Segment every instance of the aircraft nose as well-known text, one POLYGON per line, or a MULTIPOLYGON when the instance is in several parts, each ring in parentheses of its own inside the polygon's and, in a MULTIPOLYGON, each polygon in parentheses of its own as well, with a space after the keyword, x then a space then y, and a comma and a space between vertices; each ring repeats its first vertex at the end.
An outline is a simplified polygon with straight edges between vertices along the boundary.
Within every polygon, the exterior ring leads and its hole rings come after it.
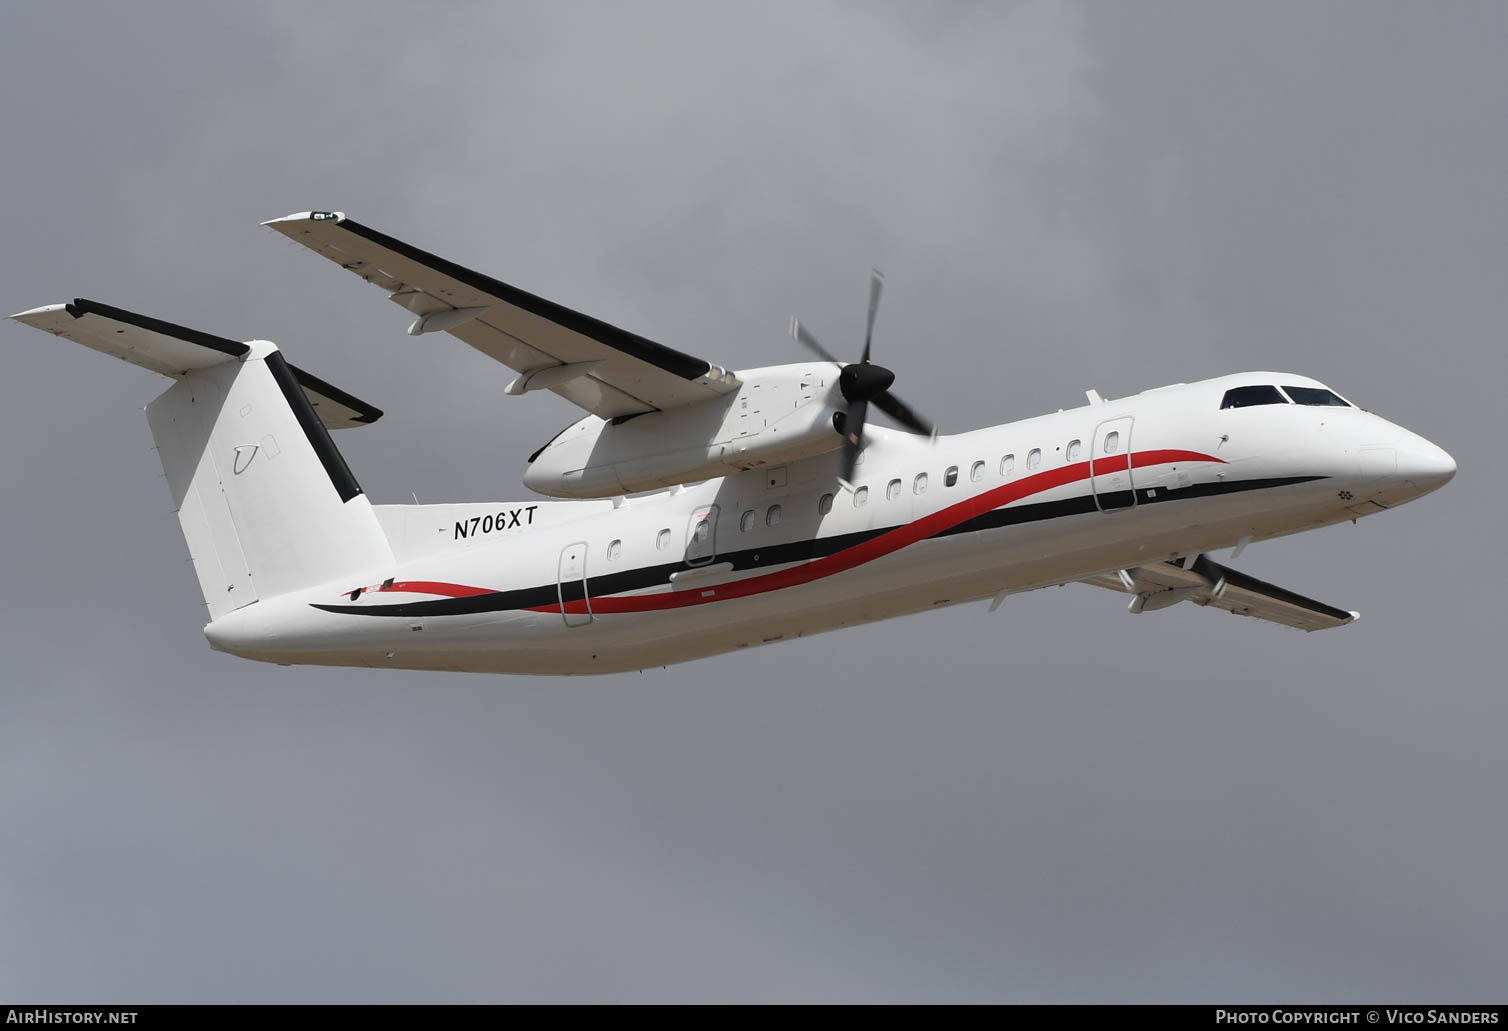
POLYGON ((1427 491, 1437 489, 1450 481, 1457 471, 1457 465, 1452 456, 1443 449, 1421 437, 1414 437, 1407 445, 1398 450, 1398 476, 1427 491))

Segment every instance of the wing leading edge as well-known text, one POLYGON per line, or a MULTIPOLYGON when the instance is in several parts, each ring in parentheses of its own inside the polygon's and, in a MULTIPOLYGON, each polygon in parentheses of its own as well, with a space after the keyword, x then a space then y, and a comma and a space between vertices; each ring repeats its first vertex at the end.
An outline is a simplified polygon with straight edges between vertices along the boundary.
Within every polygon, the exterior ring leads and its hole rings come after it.
POLYGON ((1133 613, 1160 609, 1185 601, 1310 632, 1342 626, 1355 621, 1360 614, 1334 607, 1247 575, 1201 555, 1191 559, 1180 559, 1087 578, 1080 582, 1135 595, 1129 607, 1133 613))
POLYGON ((446 331, 521 374, 508 390, 511 394, 546 388, 604 419, 692 405, 729 393, 739 385, 736 376, 721 367, 654 342, 466 268, 364 226, 338 212, 302 212, 263 224, 387 291, 390 299, 415 315, 410 334, 446 331))

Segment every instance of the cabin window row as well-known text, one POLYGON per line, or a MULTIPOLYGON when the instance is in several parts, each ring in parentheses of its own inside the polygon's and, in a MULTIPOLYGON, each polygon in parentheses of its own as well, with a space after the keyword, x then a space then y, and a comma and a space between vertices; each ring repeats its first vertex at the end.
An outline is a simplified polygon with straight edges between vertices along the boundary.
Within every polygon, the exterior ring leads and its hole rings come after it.
MULTIPOLYGON (((740 518, 740 531, 745 533, 753 531, 761 520, 758 510, 751 509, 743 512, 740 518)), ((778 526, 782 519, 782 508, 778 503, 765 509, 763 517, 764 524, 769 527, 778 526)))
MULTIPOLYGON (((740 532, 754 532, 760 520, 759 509, 744 510, 740 518, 740 532)), ((780 504, 773 504, 764 509, 763 521, 766 527, 774 527, 780 524, 783 514, 780 504)), ((914 495, 923 495, 930 485, 927 472, 920 472, 913 477, 911 488, 914 495)), ((998 466, 1001 477, 1008 478, 1015 473, 1015 454, 1003 455, 998 466)), ((903 492, 903 479, 895 478, 886 485, 886 501, 897 500, 903 492)), ((1119 433, 1111 430, 1105 437, 1103 448, 1104 454, 1115 454, 1119 448, 1119 433)), ((988 464, 983 460, 977 460, 971 464, 969 476, 971 482, 978 482, 983 479, 988 464)), ((825 492, 818 500, 817 510, 819 515, 827 515, 833 508, 835 494, 825 492)), ((1040 468, 1042 461, 1042 449, 1034 448, 1027 453, 1026 468, 1031 471, 1040 468)), ((663 551, 670 547, 672 532, 668 527, 658 531, 655 542, 656 549, 663 551)), ((868 486, 859 486, 853 493, 853 506, 858 509, 867 505, 869 493, 868 486)), ((1078 461, 1082 454, 1082 440, 1074 439, 1067 444, 1067 461, 1078 461)), ((954 464, 945 470, 943 484, 947 487, 956 486, 961 468, 954 464)), ((607 558, 615 561, 621 554, 621 540, 615 539, 608 545, 607 558)))

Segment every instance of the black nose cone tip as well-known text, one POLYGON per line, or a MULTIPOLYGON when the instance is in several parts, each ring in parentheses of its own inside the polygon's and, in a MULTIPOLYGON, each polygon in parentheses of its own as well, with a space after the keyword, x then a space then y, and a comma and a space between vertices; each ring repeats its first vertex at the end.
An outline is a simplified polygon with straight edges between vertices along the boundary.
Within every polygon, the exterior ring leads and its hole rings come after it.
POLYGON ((845 399, 850 401, 869 400, 889 389, 895 379, 894 373, 885 367, 870 363, 846 365, 840 373, 839 381, 840 389, 845 399))

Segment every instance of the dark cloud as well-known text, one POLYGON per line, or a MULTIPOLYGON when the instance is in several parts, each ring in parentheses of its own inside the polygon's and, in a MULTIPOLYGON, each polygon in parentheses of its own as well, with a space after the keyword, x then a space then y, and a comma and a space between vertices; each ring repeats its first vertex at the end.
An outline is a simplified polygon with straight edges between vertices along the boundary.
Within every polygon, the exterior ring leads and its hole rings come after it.
POLYGON ((1070 587, 911 618, 639 675, 563 680, 273 668, 211 654, 198 633, 203 613, 140 411, 160 381, 15 325, 5 330, 6 672, 1 690, 0 996, 88 1000, 952 999, 1109 1000, 1496 998, 1503 964, 1503 696, 1496 652, 1502 490, 1489 470, 1505 364, 1505 13, 1499 5, 1160 5, 1036 5, 561 8, 543 5, 428 12, 382 3, 332 9, 50 6, 10 17, 0 81, 10 98, 4 276, 11 311, 83 294, 235 336, 275 338, 305 366, 390 412, 339 443, 376 500, 518 498, 523 457, 575 415, 555 398, 504 398, 505 374, 454 340, 405 337, 401 317, 374 292, 257 227, 257 221, 305 208, 341 208, 391 233, 686 350, 741 368, 785 361, 787 316, 798 311, 837 349, 859 337, 868 267, 890 276, 877 344, 914 403, 956 430, 1077 404, 1090 385, 1109 395, 1251 367, 1307 371, 1452 450, 1463 471, 1442 494, 1374 520, 1249 549, 1243 567, 1364 613, 1356 627, 1309 637, 1193 609, 1132 618, 1104 592, 1070 587))

